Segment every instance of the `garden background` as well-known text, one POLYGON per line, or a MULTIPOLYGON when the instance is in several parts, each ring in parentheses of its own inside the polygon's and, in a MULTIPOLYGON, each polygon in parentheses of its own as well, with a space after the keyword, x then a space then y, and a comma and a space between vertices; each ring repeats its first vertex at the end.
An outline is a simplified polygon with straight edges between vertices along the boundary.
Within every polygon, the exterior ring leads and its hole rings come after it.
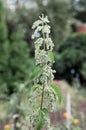
POLYGON ((22 119, 17 122, 18 128, 14 130, 20 129, 24 122, 23 120, 25 115, 25 109, 29 107, 27 98, 28 98, 30 89, 33 84, 33 80, 39 70, 34 70, 35 66, 34 53, 34 41, 32 38, 32 32, 33 34, 32 26, 33 22, 39 18, 37 17, 43 13, 49 17, 51 28, 51 37, 54 42, 55 46, 54 50, 55 62, 53 68, 56 70, 54 83, 58 85, 61 89, 63 100, 62 104, 57 107, 55 105, 55 112, 50 113, 51 123, 56 126, 56 130, 58 130, 58 125, 60 130, 65 130, 63 123, 63 120, 66 124, 64 117, 65 112, 66 114, 67 100, 67 95, 69 94, 71 98, 70 101, 71 110, 70 111, 73 117, 73 124, 76 118, 79 122, 71 125, 75 127, 71 130, 76 130, 76 126, 77 124, 77 129, 86 130, 86 0, 29 0, 0 0, 0 130, 5 130, 3 129, 10 130, 5 126, 9 126, 14 123, 15 125, 15 116, 20 116, 22 119))

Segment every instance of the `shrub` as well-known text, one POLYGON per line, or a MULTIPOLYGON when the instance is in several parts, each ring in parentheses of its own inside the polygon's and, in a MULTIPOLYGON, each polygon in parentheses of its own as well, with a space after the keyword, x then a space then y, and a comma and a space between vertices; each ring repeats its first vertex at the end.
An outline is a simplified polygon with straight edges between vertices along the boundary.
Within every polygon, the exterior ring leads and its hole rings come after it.
POLYGON ((21 83, 26 81, 27 79, 28 81, 28 76, 30 75, 32 66, 32 59, 31 59, 29 54, 30 54, 28 45, 25 41, 24 38, 24 34, 23 29, 19 28, 15 29, 15 30, 11 35, 10 33, 10 38, 9 40, 8 33, 8 29, 6 25, 6 18, 5 11, 6 11, 3 6, 3 2, 4 1, 0 0, 0 93, 11 94, 15 91, 16 91, 17 87, 16 87, 15 83, 21 83))
POLYGON ((72 77, 76 77, 79 81, 80 80, 81 83, 85 83, 86 81, 86 66, 85 68, 86 64, 86 34, 84 33, 75 33, 70 36, 64 39, 62 43, 59 45, 58 50, 58 54, 57 52, 55 59, 56 57, 56 62, 54 66, 59 76, 57 77, 57 73, 56 75, 56 79, 57 78, 62 78, 66 79, 70 81, 74 78, 72 77), (58 65, 57 63, 58 60, 58 65))

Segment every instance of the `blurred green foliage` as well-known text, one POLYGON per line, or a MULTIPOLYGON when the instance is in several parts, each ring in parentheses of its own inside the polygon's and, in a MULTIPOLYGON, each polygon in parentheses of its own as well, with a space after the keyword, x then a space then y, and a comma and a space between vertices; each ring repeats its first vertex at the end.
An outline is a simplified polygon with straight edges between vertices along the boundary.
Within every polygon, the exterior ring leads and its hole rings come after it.
POLYGON ((73 34, 70 36, 64 39, 64 41, 60 44, 58 48, 58 53, 54 56, 56 56, 56 62, 54 66, 57 71, 56 77, 59 77, 71 80, 74 76, 75 77, 82 82, 85 80, 86 80, 86 34, 84 33, 76 33, 74 34, 73 34))
MULTIPOLYGON (((8 51, 10 46, 8 45, 10 44, 8 40, 8 35, 6 23, 5 18, 4 7, 3 9, 2 1, 0 0, 0 85, 4 84, 4 80, 3 82, 4 78, 2 77, 6 77, 6 73, 7 69, 9 56, 10 54, 9 53, 11 52, 8 51)), ((0 88, 1 90, 1 85, 0 88)))
POLYGON ((55 48, 56 50, 59 43, 60 45, 60 43, 64 38, 64 37, 68 35, 69 32, 70 34, 70 29, 71 31, 69 21, 72 19, 73 15, 73 13, 75 12, 71 11, 72 7, 71 4, 71 0, 55 0, 53 1, 49 0, 48 4, 46 6, 46 11, 49 17, 50 18, 52 31, 51 30, 52 34, 51 33, 52 37, 52 40, 53 38, 56 48, 55 48))
POLYGON ((85 23, 86 21, 86 14, 85 16, 86 12, 86 0, 71 0, 72 2, 73 7, 72 5, 72 7, 75 11, 76 13, 75 18, 85 23))
POLYGON ((3 93, 3 92, 9 94, 10 94, 17 90, 16 83, 22 83, 28 80, 29 78, 29 76, 32 70, 32 67, 34 63, 32 59, 30 57, 30 53, 28 45, 24 39, 24 34, 23 29, 19 26, 16 28, 15 28, 14 32, 10 34, 10 39, 8 36, 8 31, 9 31, 6 24, 6 19, 5 10, 3 6, 2 1, 0 0, 0 12, 2 12, 0 16, 0 92, 3 93))

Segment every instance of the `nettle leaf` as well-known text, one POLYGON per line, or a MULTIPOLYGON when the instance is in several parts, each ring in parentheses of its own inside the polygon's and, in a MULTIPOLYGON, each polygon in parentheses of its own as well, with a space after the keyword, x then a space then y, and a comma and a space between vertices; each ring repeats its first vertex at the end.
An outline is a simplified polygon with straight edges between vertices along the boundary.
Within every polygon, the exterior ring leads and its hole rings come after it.
POLYGON ((72 129, 74 130, 81 130, 81 128, 77 126, 74 128, 72 129))
POLYGON ((51 63, 52 63, 56 62, 54 60, 54 55, 52 51, 48 51, 48 55, 51 61, 51 63))
POLYGON ((30 91, 30 95, 32 95, 35 90, 41 86, 39 84, 35 84, 35 85, 31 87, 30 91))
POLYGON ((41 130, 42 128, 45 123, 44 115, 42 111, 40 109, 39 114, 39 120, 38 118, 39 122, 38 123, 37 130, 41 130))
POLYGON ((62 99, 60 88, 54 84, 53 83, 50 87, 52 88, 57 95, 58 97, 59 103, 61 103, 62 99))
POLYGON ((30 79, 33 79, 34 78, 41 72, 42 68, 38 66, 37 66, 32 73, 30 77, 30 79))
POLYGON ((49 116, 49 113, 47 109, 45 108, 43 108, 43 109, 39 111, 39 119, 37 120, 39 120, 37 128, 37 130, 41 130, 46 121, 45 118, 47 116, 49 116))
POLYGON ((47 109, 45 108, 42 109, 42 110, 45 115, 45 116, 49 116, 49 113, 47 109))

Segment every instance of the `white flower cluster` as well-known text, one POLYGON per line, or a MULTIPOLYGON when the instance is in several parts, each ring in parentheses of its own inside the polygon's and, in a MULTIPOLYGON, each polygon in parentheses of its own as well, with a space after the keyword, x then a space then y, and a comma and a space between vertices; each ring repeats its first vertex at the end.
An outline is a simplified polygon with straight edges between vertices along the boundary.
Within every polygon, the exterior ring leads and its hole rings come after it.
POLYGON ((53 42, 50 37, 48 37, 45 39, 46 47, 46 48, 52 51, 54 46, 53 42))
POLYGON ((40 24, 45 23, 45 24, 51 22, 49 21, 47 15, 45 18, 43 13, 41 18, 41 16, 39 16, 40 20, 35 21, 33 24, 32 29, 33 29, 37 28, 40 24))
POLYGON ((37 33, 40 33, 41 38, 40 36, 38 39, 36 39, 35 44, 35 55, 36 65, 39 65, 43 67, 43 69, 40 79, 41 83, 43 83, 47 85, 48 84, 52 82, 54 78, 53 73, 55 73, 54 69, 53 71, 50 65, 48 64, 52 62, 51 59, 48 54, 48 51, 52 51, 54 46, 54 44, 50 37, 49 38, 50 30, 50 26, 48 25, 49 21, 47 15, 45 18, 44 15, 41 15, 43 16, 38 18, 40 19, 35 22, 34 23, 32 27, 32 29, 35 29, 34 34, 31 36, 34 38, 37 38, 37 33))
POLYGON ((54 74, 55 72, 55 70, 52 70, 51 66, 47 65, 45 65, 43 69, 42 75, 41 75, 40 79, 41 83, 45 84, 46 87, 48 85, 49 86, 53 80, 54 78, 53 72, 54 74))
POLYGON ((36 64, 38 64, 43 65, 48 63, 49 61, 50 63, 50 58, 48 56, 46 51, 44 50, 39 50, 39 51, 35 53, 36 64))

